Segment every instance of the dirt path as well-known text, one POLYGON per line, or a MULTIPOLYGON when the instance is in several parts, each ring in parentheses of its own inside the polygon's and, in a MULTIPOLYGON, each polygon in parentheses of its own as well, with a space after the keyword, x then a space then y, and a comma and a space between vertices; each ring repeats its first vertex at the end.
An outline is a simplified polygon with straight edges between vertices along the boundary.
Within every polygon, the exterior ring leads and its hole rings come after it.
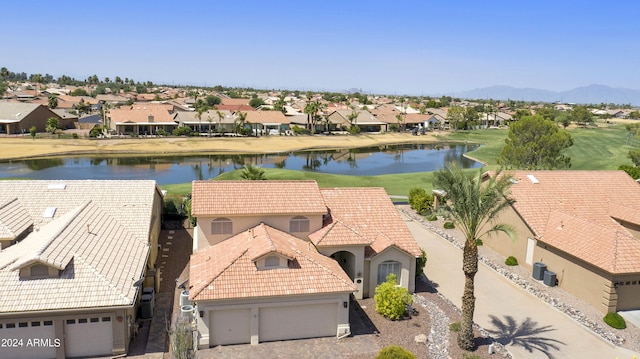
POLYGON ((189 137, 110 139, 34 139, 23 137, 10 137, 0 138, 0 160, 7 160, 54 156, 123 154, 176 154, 205 153, 240 152, 258 153, 331 148, 349 148, 406 143, 429 143, 442 141, 431 134, 416 136, 406 133, 386 133, 384 134, 365 134, 353 136, 326 136, 322 135, 310 136, 280 136, 229 138, 206 138, 189 137))

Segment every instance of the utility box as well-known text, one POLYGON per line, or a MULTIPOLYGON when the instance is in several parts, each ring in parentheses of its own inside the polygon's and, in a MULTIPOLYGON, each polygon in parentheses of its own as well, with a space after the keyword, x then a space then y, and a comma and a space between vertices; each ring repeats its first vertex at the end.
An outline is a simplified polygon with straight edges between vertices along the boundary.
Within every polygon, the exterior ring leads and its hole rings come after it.
POLYGON ((545 271, 544 274, 544 284, 548 286, 553 287, 556 285, 556 276, 555 272, 549 271, 545 271))
POLYGON ((141 298, 141 311, 140 315, 142 319, 151 319, 153 315, 154 306, 153 297, 152 295, 148 294, 144 294, 141 298))
POLYGON ((539 280, 543 280, 544 274, 547 268, 545 264, 540 262, 536 262, 533 267, 533 271, 532 275, 534 279, 539 280))

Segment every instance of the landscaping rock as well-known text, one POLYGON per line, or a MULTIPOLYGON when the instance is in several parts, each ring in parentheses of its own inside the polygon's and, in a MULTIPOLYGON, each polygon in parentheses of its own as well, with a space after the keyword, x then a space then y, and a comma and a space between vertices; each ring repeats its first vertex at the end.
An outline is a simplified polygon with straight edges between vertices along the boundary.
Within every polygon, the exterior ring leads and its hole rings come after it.
POLYGON ((416 343, 423 344, 427 345, 427 335, 423 334, 418 334, 420 335, 415 336, 414 340, 416 343))

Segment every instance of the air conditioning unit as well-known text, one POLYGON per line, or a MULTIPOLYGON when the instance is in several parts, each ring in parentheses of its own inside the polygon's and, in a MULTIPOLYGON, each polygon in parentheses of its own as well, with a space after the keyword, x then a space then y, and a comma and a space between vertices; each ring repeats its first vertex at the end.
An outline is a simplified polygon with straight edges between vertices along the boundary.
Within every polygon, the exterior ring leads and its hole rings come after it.
POLYGON ((544 274, 544 284, 548 286, 553 287, 556 285, 556 273, 551 271, 545 271, 544 274))

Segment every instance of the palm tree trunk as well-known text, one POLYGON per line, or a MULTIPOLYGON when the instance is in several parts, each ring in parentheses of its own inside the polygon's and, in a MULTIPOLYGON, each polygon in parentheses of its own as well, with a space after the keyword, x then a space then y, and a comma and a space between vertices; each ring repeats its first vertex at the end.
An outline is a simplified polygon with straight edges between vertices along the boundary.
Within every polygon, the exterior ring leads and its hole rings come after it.
POLYGON ((462 299, 462 317, 461 330, 458 335, 458 344, 461 349, 471 351, 475 349, 475 340, 473 330, 473 319, 475 307, 474 284, 474 279, 478 269, 478 249, 474 239, 467 239, 463 251, 463 270, 465 277, 465 284, 462 299))

